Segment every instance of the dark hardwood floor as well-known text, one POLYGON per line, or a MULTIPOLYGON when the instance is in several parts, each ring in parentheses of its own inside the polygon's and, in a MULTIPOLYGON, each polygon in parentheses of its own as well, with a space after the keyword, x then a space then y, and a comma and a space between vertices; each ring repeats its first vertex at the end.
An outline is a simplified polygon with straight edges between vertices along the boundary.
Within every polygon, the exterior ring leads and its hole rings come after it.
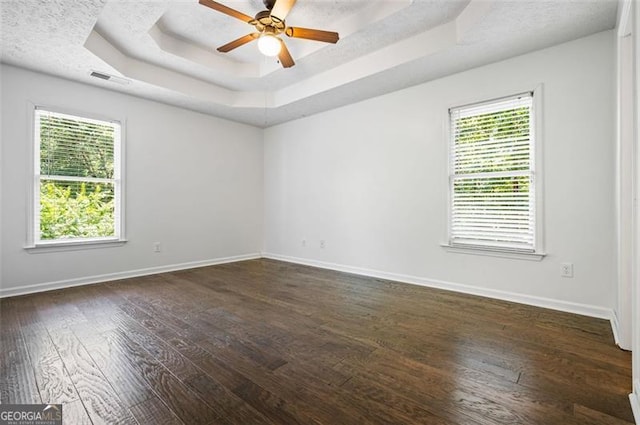
POLYGON ((4 299, 0 301, 1 350, 0 403, 62 403, 65 425, 99 424, 458 424, 469 425, 492 424, 627 424, 633 421, 627 395, 631 388, 631 355, 615 347, 608 321, 500 301, 267 260, 255 260, 4 299))

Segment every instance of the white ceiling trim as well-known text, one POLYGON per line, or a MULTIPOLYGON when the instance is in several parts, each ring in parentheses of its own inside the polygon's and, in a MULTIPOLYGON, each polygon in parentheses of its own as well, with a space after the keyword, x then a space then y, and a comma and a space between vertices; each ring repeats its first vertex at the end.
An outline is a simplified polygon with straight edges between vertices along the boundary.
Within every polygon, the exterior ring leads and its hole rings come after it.
POLYGON ((632 32, 632 28, 631 9, 632 0, 620 0, 620 10, 617 27, 618 27, 618 37, 624 37, 629 36, 632 32))
POLYGON ((255 93, 251 95, 243 92, 243 96, 237 96, 240 92, 235 92, 216 85, 205 82, 165 68, 140 61, 126 55, 114 46, 97 32, 93 29, 87 39, 84 46, 90 51, 120 73, 124 77, 145 82, 152 85, 175 91, 193 98, 213 102, 220 105, 229 106, 264 107, 264 93, 255 93), (249 100, 254 101, 258 98, 262 99, 254 104, 243 104, 249 100), (238 98, 241 97, 243 102, 238 98))
POLYGON ((418 35, 404 40, 371 53, 312 77, 284 88, 274 94, 277 105, 285 105, 296 101, 387 70, 446 49, 456 44, 457 34, 455 22, 449 22, 418 35))
MULTIPOLYGON (((336 45, 287 38, 289 48, 297 63, 293 69, 281 69, 275 59, 261 56, 253 45, 223 55, 214 48, 248 32, 246 23, 202 7, 197 0, 151 0, 145 1, 99 0, 88 1, 68 0, 20 0, 0 9, 0 62, 9 64, 261 127, 265 127, 352 103, 472 68, 616 28, 616 13, 625 14, 625 0, 300 0, 290 16, 292 25, 340 31, 341 41, 336 45), (128 78, 129 84, 123 85, 91 77, 91 70, 128 78)), ((220 0, 239 10, 260 10, 263 6, 261 0, 220 0)))
POLYGON ((264 73, 260 69, 259 65, 251 63, 242 63, 230 60, 222 56, 213 54, 209 51, 191 43, 185 42, 163 31, 157 23, 151 27, 148 33, 158 47, 160 49, 166 52, 192 62, 197 63, 206 67, 228 75, 234 75, 243 78, 258 78, 264 73))
MULTIPOLYGON (((235 91, 135 59, 119 49, 94 28, 83 46, 124 76, 177 92, 199 100, 209 101, 224 106, 238 108, 277 108, 298 101, 433 54, 455 46, 467 31, 489 11, 494 0, 472 0, 459 16, 451 21, 368 54, 301 81, 275 91, 235 91)), ((279 65, 241 63, 218 56, 201 48, 182 41, 162 31, 157 23, 149 30, 149 35, 162 50, 208 67, 234 75, 251 78, 257 78, 280 69, 279 65)), ((411 4, 411 0, 403 0, 398 2, 389 2, 387 8, 368 8, 366 13, 345 19, 340 26, 340 34, 350 34, 371 23, 384 18, 411 4)), ((308 55, 322 46, 312 45, 303 55, 308 55)))

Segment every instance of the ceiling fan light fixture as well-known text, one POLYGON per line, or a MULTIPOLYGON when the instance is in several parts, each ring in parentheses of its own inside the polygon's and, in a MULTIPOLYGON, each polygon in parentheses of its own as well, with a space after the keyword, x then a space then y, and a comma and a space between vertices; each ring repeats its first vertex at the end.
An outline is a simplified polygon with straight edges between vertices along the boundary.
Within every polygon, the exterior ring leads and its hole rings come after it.
POLYGON ((292 38, 306 39, 335 44, 340 39, 337 32, 298 27, 288 27, 284 20, 298 0, 263 0, 266 9, 259 12, 253 18, 238 11, 213 0, 199 0, 199 3, 221 13, 225 14, 249 24, 254 27, 254 32, 246 35, 217 48, 217 52, 226 53, 257 39, 259 51, 266 56, 277 56, 282 67, 289 68, 296 65, 283 39, 277 36, 283 34, 292 38))
POLYGON ((258 49, 263 55, 271 57, 276 56, 280 53, 281 47, 281 43, 278 37, 270 34, 264 34, 259 37, 258 42, 258 49))

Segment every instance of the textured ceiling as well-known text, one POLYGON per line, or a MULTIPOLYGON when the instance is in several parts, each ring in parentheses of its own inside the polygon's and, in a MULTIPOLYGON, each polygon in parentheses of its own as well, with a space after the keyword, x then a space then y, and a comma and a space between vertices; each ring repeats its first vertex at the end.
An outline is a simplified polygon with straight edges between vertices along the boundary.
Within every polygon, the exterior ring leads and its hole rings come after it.
MULTIPOLYGON (((289 25, 338 31, 342 37, 336 45, 284 37, 297 65, 284 70, 275 59, 262 56, 253 42, 226 54, 218 53, 215 48, 254 30, 248 24, 200 5, 196 0, 134 1, 110 0, 0 0, 1 61, 7 63, 263 127, 337 107, 460 71, 613 28, 615 24, 617 0, 384 0, 299 0, 287 18, 289 25), (89 77, 94 70, 126 78, 130 84, 122 85, 89 77)), ((224 4, 252 16, 264 8, 261 0, 220 0, 224 4)))

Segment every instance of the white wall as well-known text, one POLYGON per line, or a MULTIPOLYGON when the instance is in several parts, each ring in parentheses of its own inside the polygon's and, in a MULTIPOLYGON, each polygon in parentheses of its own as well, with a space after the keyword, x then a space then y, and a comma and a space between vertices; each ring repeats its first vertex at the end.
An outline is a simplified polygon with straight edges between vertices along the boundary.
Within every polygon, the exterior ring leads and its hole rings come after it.
POLYGON ((616 33, 617 120, 616 125, 616 186, 617 264, 617 276, 616 295, 617 301, 614 311, 614 328, 617 332, 619 346, 627 350, 631 349, 632 300, 631 293, 634 231, 633 218, 633 206, 634 190, 633 177, 635 173, 633 137, 634 116, 633 95, 633 47, 631 31, 631 17, 621 12, 628 7, 621 1, 619 9, 618 23, 616 33))
MULTIPOLYGON (((640 207, 638 203, 638 196, 640 196, 640 166, 637 166, 635 180, 635 198, 634 202, 635 216, 635 238, 633 268, 632 308, 633 312, 632 332, 633 346, 632 359, 633 375, 633 391, 630 397, 637 425, 640 424, 640 207)), ((634 74, 633 97, 635 116, 635 130, 634 141, 636 164, 640 164, 640 75, 640 8, 636 2, 630 1, 631 5, 633 44, 634 74)))
POLYGON ((588 314, 604 315, 615 306, 615 260, 614 163, 613 33, 606 32, 265 130, 263 157, 262 130, 126 95, 2 65, 2 138, 0 275, 3 295, 42 288, 29 286, 55 282, 81 283, 103 276, 258 253, 263 243, 263 198, 266 202, 263 251, 291 259, 327 263, 463 285, 483 291, 498 291, 552 299, 588 314), (449 106, 534 88, 543 84, 545 208, 546 259, 538 262, 449 253, 439 246, 446 238, 446 193, 447 189, 445 125, 449 106), (38 254, 25 251, 27 223, 28 102, 126 119, 126 226, 128 243, 121 247, 38 254), (575 264, 575 279, 559 278, 560 262, 575 264), (161 241, 164 252, 153 254, 152 244, 161 241), (319 240, 326 240, 326 249, 319 248, 319 240))
POLYGON ((45 289, 35 285, 54 282, 79 283, 90 281, 92 277, 145 269, 151 270, 184 263, 203 262, 229 257, 258 254, 262 245, 263 203, 263 154, 262 131, 256 128, 106 90, 3 65, 1 69, 2 101, 2 150, 1 191, 2 195, 1 294, 8 295, 23 291, 45 289), (25 250, 27 228, 28 148, 31 141, 28 136, 29 121, 28 102, 63 108, 126 120, 126 236, 128 241, 125 246, 54 253, 30 253, 25 250), (153 242, 162 242, 162 253, 152 253, 153 242))
POLYGON ((608 317, 615 303, 615 157, 614 34, 610 31, 448 77, 265 130, 265 250, 267 255, 339 268, 360 269, 365 273, 376 271, 421 280, 467 285, 470 291, 546 304, 536 297, 556 300, 548 305, 608 317), (447 141, 444 134, 448 107, 534 88, 543 84, 543 133, 545 193, 544 199, 546 258, 540 262, 451 253, 439 246, 446 241, 447 215, 447 141), (573 262, 575 278, 560 278, 561 262, 573 262), (319 248, 319 240, 326 240, 325 249, 319 248))

